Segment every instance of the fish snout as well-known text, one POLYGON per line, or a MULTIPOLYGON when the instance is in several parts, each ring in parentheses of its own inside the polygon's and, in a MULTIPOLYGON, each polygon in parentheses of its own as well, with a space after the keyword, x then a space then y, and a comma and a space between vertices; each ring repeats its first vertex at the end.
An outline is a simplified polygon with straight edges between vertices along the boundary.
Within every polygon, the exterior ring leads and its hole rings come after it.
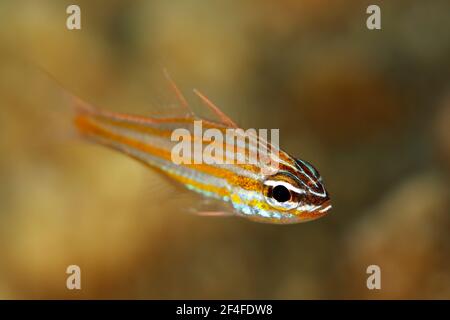
POLYGON ((327 192, 326 197, 322 202, 317 210, 318 213, 322 215, 328 213, 328 211, 330 211, 332 207, 331 201, 329 196, 327 192))
POLYGON ((333 206, 331 205, 331 201, 330 198, 327 198, 320 206, 317 210, 320 214, 325 214, 329 212, 333 206))

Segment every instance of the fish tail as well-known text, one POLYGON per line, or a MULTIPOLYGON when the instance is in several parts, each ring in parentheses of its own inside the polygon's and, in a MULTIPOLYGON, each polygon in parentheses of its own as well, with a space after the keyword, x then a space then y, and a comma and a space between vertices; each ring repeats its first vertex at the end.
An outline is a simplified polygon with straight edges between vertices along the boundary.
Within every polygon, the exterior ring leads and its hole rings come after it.
POLYGON ((100 110, 96 108, 85 102, 79 98, 74 96, 70 96, 72 110, 74 114, 73 119, 73 123, 79 134, 83 136, 88 136, 95 135, 100 133, 100 127, 96 124, 95 119, 95 115, 99 114, 100 110))
POLYGON ((90 136, 95 136, 101 134, 102 132, 101 127, 96 124, 94 120, 89 114, 83 113, 78 113, 74 116, 73 123, 79 134, 89 137, 90 136))
POLYGON ((170 160, 170 153, 166 149, 150 142, 158 137, 153 128, 149 128, 135 125, 141 121, 151 121, 151 118, 141 118, 137 116, 124 115, 96 108, 82 101, 74 101, 74 107, 75 115, 73 119, 73 123, 78 133, 81 137, 91 141, 111 148, 128 155, 151 167, 159 170, 163 167, 167 169, 174 169, 175 165, 170 160), (138 139, 145 133, 145 140, 138 139))

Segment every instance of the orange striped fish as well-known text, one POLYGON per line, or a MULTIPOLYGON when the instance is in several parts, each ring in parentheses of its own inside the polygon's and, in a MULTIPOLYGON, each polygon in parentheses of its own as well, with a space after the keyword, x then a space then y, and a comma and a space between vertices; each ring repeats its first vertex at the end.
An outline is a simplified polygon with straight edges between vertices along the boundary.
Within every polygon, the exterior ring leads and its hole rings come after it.
MULTIPOLYGON (((185 128, 189 133, 193 131, 194 121, 202 120, 203 127, 216 129, 222 132, 230 128, 238 128, 235 123, 198 91, 193 90, 201 99, 218 117, 220 121, 213 121, 200 118, 193 113, 179 90, 166 74, 172 88, 185 112, 180 117, 147 117, 111 112, 93 107, 78 99, 74 99, 76 114, 74 120, 75 125, 81 135, 94 142, 102 144, 131 156, 191 190, 200 194, 209 201, 218 202, 224 205, 225 209, 199 212, 199 214, 220 215, 235 214, 255 221, 279 224, 289 224, 309 221, 324 216, 331 208, 329 196, 318 172, 310 163, 292 157, 278 148, 276 155, 270 154, 271 160, 270 164, 266 161, 253 164, 248 163, 234 164, 215 163, 209 164, 202 163, 198 164, 188 163, 176 164, 172 161, 171 152, 177 141, 172 141, 171 137, 174 129, 185 128), (274 170, 263 167, 271 164, 274 170)), ((247 157, 263 145, 247 142, 241 148, 233 149, 239 155, 247 157)), ((190 139, 200 139, 202 144, 210 145, 211 141, 193 134, 190 139)), ((225 140, 224 147, 229 143, 225 140)))

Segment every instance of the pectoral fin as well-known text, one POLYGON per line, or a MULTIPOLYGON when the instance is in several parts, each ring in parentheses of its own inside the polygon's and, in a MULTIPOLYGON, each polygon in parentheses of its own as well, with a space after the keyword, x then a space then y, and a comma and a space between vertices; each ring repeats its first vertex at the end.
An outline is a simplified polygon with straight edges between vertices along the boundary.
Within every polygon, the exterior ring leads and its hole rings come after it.
POLYGON ((189 213, 201 216, 218 217, 232 216, 235 215, 232 206, 227 203, 217 199, 202 199, 192 204, 189 208, 189 213))
POLYGON ((197 212, 196 214, 200 216, 216 217, 220 217, 233 216, 234 214, 230 212, 220 211, 205 211, 201 212, 197 212))

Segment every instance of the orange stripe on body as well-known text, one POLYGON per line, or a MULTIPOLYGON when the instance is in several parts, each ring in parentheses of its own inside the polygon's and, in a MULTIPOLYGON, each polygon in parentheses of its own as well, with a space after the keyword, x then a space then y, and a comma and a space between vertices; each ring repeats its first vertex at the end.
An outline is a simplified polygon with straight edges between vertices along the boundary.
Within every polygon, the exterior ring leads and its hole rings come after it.
MULTIPOLYGON (((136 123, 122 122, 110 118, 100 117, 100 120, 104 122, 113 126, 119 127, 131 130, 144 134, 149 134, 161 137, 170 139, 173 131, 171 130, 167 130, 145 126, 140 125, 136 123)), ((241 168, 256 174, 260 172, 260 168, 256 165, 252 164, 247 164, 234 164, 241 168)), ((237 152, 240 152, 246 154, 248 153, 254 155, 251 151, 245 148, 241 148, 237 146, 234 146, 237 152)), ((184 138, 187 140, 196 141, 201 140, 202 144, 206 141, 195 136, 188 136, 184 138)), ((222 147, 224 151, 228 145, 225 140, 222 147)), ((221 128, 216 128, 225 134, 225 129, 221 128)), ((99 117, 94 116, 95 120, 99 117)), ((192 119, 188 121, 193 121, 192 119)), ((215 128, 214 126, 210 128, 215 128)), ((209 140, 205 142, 210 142, 209 140)))
MULTIPOLYGON (((168 161, 172 161, 170 152, 160 149, 136 140, 113 133, 92 122, 90 118, 79 114, 75 119, 75 125, 82 133, 89 134, 98 135, 129 146, 141 151, 161 158, 168 161)), ((181 165, 216 177, 225 179, 229 183, 247 190, 260 190, 260 183, 250 178, 239 176, 221 168, 216 168, 210 165, 202 164, 183 164, 181 165)))

